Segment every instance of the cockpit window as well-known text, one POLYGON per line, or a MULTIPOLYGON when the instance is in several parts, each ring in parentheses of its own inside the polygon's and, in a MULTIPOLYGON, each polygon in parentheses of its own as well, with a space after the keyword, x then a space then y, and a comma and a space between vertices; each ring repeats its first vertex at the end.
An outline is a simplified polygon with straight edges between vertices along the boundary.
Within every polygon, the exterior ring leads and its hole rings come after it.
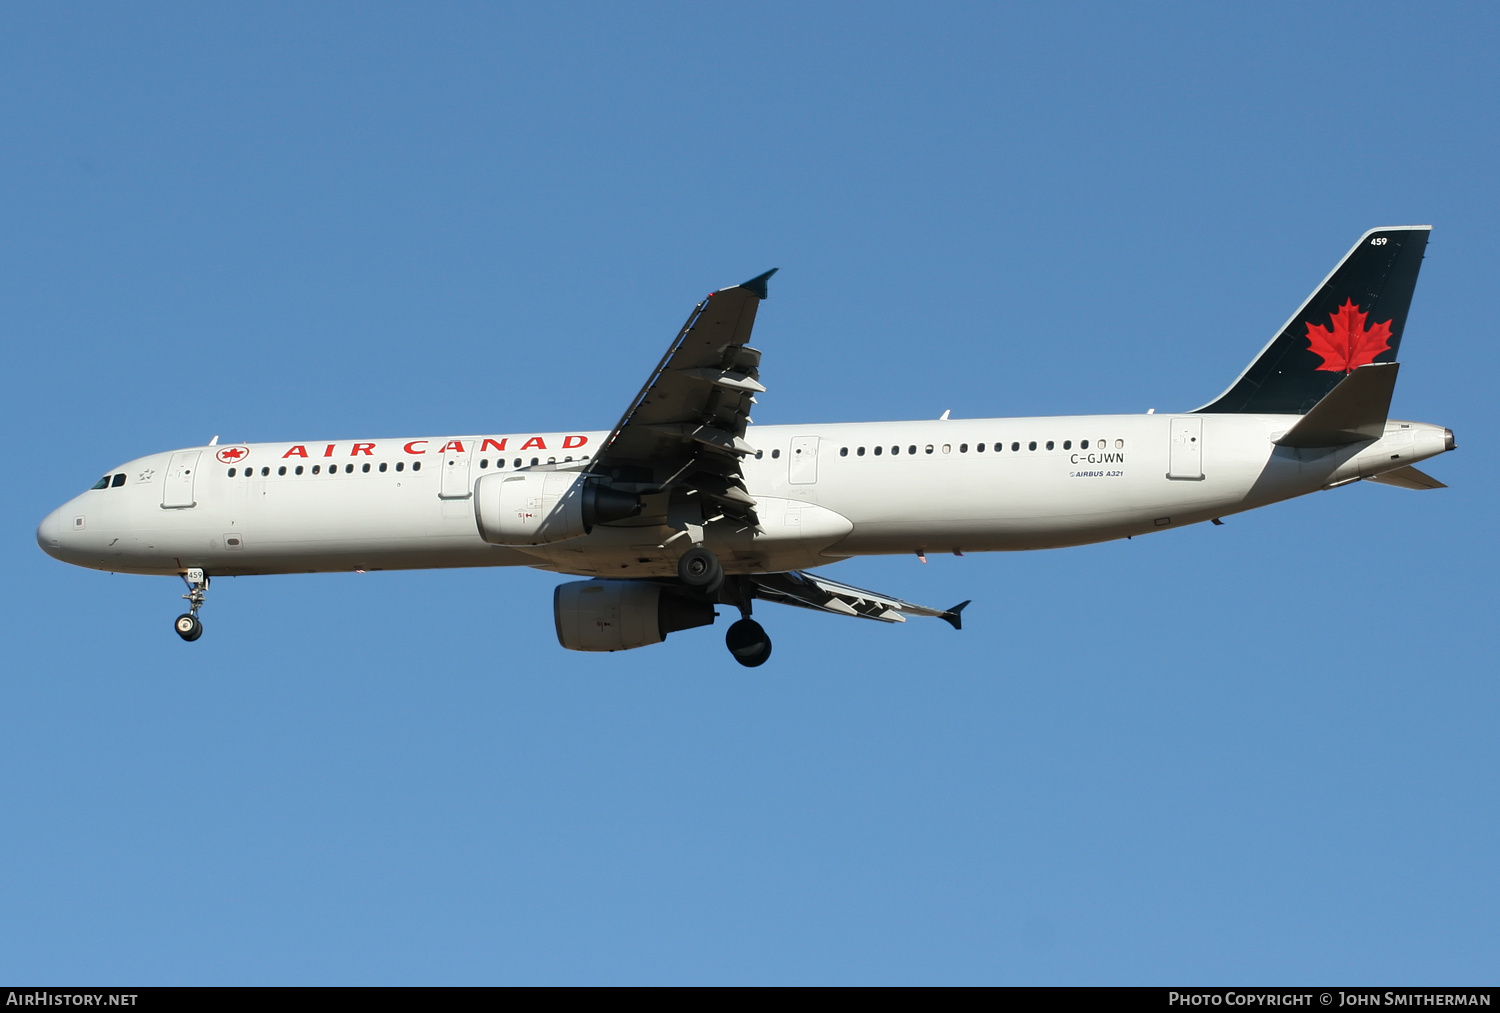
POLYGON ((99 490, 108 488, 111 476, 107 475, 103 477, 91 487, 91 490, 99 490))
POLYGON ((119 473, 114 476, 111 485, 114 488, 122 487, 126 482, 127 477, 125 473, 119 473))

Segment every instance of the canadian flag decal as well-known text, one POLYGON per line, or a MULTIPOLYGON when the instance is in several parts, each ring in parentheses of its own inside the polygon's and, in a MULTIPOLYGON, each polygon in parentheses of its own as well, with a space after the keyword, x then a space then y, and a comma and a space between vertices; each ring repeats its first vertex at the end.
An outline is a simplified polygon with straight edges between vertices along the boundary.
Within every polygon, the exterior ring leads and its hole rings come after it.
POLYGON ((1389 349, 1389 341, 1391 337, 1390 320, 1375 323, 1366 328, 1367 315, 1346 298, 1346 302, 1330 315, 1330 327, 1307 323, 1307 334, 1310 350, 1324 359, 1318 370, 1350 372, 1357 367, 1372 363, 1377 355, 1389 349))

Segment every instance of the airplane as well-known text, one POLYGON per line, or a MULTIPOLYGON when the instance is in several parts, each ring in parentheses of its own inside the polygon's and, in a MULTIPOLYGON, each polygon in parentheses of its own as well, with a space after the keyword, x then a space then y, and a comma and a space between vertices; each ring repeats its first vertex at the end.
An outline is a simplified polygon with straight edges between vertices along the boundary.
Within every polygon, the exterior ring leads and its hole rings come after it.
POLYGON ((934 609, 836 581, 812 570, 856 555, 1035 550, 1093 543, 1175 529, 1362 480, 1413 490, 1445 487, 1413 465, 1456 448, 1451 429, 1388 417, 1400 343, 1431 226, 1399 226, 1367 231, 1222 395, 1192 411, 1158 414, 963 419, 754 426, 762 353, 747 343, 773 270, 700 301, 646 382, 611 430, 408 438, 196 445, 125 462, 42 520, 35 537, 43 551, 68 563, 106 571, 181 576, 189 609, 174 621, 182 640, 196 641, 211 576, 485 566, 529 566, 586 579, 562 583, 553 591, 556 634, 562 648, 617 652, 662 642, 669 634, 714 623, 719 604, 739 610, 725 642, 737 662, 751 668, 769 659, 772 640, 751 614, 756 600, 887 622, 934 616, 959 630, 965 605, 934 609))

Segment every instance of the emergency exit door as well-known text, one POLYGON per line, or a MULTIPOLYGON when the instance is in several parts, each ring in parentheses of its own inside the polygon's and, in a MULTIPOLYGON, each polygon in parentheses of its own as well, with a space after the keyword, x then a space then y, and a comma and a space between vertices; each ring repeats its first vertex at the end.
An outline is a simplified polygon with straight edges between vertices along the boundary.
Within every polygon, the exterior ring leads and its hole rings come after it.
POLYGON ((167 508, 190 508, 195 506, 195 482, 201 450, 175 452, 169 461, 164 484, 162 507, 167 508))
POLYGON ((789 481, 793 484, 814 484, 817 479, 817 458, 819 438, 814 436, 794 437, 791 442, 789 469, 789 481))
POLYGON ((443 499, 465 499, 471 497, 472 489, 470 478, 470 450, 443 450, 440 466, 442 470, 439 496, 443 499))
POLYGON ((1200 480, 1204 478, 1202 467, 1202 417, 1170 419, 1170 450, 1168 478, 1176 480, 1200 480))

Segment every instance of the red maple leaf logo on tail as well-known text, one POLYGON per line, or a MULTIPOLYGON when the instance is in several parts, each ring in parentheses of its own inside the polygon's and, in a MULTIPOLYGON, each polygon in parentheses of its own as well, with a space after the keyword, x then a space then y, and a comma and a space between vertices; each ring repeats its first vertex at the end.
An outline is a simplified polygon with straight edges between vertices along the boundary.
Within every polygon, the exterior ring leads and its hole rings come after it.
POLYGON ((1366 330, 1365 325, 1367 315, 1346 298, 1346 302, 1331 314, 1331 328, 1307 323, 1307 332, 1310 350, 1322 357, 1324 361, 1316 370, 1349 372, 1358 367, 1372 363, 1375 357, 1388 349, 1391 336, 1390 321, 1374 323, 1366 330))

